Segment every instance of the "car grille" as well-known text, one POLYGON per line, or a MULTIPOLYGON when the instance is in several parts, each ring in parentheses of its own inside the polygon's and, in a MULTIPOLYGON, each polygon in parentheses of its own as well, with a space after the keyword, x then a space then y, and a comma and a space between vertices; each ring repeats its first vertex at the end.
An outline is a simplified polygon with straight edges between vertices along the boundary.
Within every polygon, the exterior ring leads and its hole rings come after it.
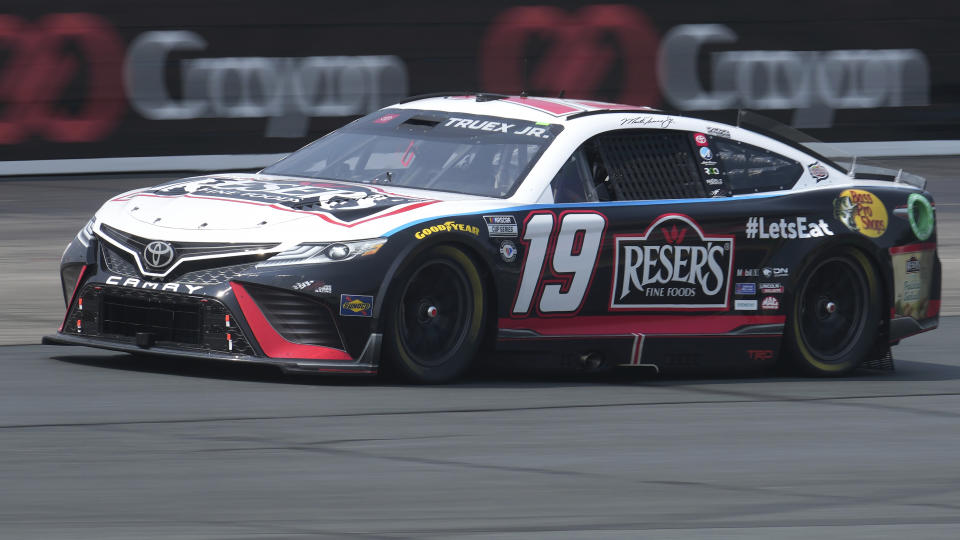
POLYGON ((328 306, 311 298, 279 289, 244 283, 244 286, 275 330, 288 341, 299 344, 324 346, 344 350, 344 345, 333 316, 328 306))
POLYGON ((164 303, 149 299, 132 298, 128 295, 104 294, 101 299, 101 329, 104 334, 112 334, 124 336, 135 336, 139 333, 147 332, 152 334, 155 340, 197 345, 201 343, 201 305, 195 302, 172 302, 164 303))
POLYGON ((138 276, 139 274, 135 265, 113 249, 101 242, 101 255, 105 268, 111 273, 129 276, 138 276))
MULTIPOLYGON (((198 266, 206 266, 216 264, 221 265, 227 259, 212 259, 203 261, 193 261, 184 264, 180 270, 187 270, 183 273, 175 272, 161 281, 174 281, 196 285, 214 285, 227 282, 238 277, 254 275, 257 262, 251 262, 222 266, 215 266, 193 270, 198 266)), ((122 253, 102 241, 100 245, 101 258, 106 269, 111 273, 126 276, 142 277, 140 273, 132 261, 130 254, 122 253)), ((151 281, 157 278, 147 277, 151 281)))
POLYGON ((71 308, 63 332, 72 334, 114 340, 121 343, 136 344, 137 334, 149 334, 155 345, 188 350, 219 352, 249 355, 255 354, 252 347, 227 307, 215 299, 154 291, 95 285, 86 285, 71 308))
MULTIPOLYGON (((265 253, 277 247, 279 243, 209 243, 187 242, 169 242, 176 255, 171 265, 176 266, 173 270, 163 276, 163 280, 173 280, 180 276, 202 270, 253 263, 266 259, 272 253, 265 253), (183 261, 184 258, 192 258, 188 261, 183 261)), ((110 242, 103 242, 104 264, 114 273, 137 276, 141 275, 133 255, 106 244, 112 242, 121 245, 133 252, 138 257, 152 240, 129 234, 104 224, 100 228, 100 235, 110 242)), ((208 281, 212 278, 201 277, 197 278, 208 281)))

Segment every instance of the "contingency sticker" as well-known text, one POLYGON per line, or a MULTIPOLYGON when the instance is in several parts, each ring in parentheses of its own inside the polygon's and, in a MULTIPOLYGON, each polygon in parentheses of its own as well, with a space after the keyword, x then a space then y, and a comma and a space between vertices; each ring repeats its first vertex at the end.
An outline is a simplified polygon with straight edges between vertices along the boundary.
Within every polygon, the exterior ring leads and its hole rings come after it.
POLYGON ((515 217, 511 215, 494 215, 492 216, 482 216, 485 222, 488 230, 488 236, 493 237, 518 237, 518 226, 515 217))
POLYGON ((340 305, 340 316, 347 316, 371 317, 373 305, 374 297, 367 295, 359 295, 341 294, 340 305))
POLYGON ((915 244, 904 246, 894 247, 890 249, 894 273, 894 313, 899 316, 908 316, 917 319, 923 319, 935 314, 937 310, 930 310, 930 286, 933 276, 935 253, 933 244, 915 244))

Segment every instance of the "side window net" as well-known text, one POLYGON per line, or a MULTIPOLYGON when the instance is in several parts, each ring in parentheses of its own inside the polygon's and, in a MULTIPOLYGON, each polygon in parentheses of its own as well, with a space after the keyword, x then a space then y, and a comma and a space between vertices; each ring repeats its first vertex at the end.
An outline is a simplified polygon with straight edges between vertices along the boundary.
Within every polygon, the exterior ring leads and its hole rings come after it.
POLYGON ((634 131, 618 132, 602 135, 595 139, 596 148, 609 174, 609 187, 613 200, 633 200, 707 197, 698 167, 693 157, 688 134, 681 132, 658 131, 654 132, 645 130, 641 132, 634 131))

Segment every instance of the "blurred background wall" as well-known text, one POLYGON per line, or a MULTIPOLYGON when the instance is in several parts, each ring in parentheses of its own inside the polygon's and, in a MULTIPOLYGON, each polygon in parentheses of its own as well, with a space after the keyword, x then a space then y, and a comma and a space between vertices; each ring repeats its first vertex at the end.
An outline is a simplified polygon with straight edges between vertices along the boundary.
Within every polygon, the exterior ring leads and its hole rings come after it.
POLYGON ((691 1, 584 4, 577 2, 361 2, 312 2, 283 0, 129 1, 7 0, 0 4, 0 161, 103 157, 288 152, 360 115, 410 95, 446 91, 482 91, 575 97, 639 104, 694 113, 734 122, 737 108, 755 109, 830 141, 960 139, 960 5, 954 2, 809 0, 805 2, 691 1))

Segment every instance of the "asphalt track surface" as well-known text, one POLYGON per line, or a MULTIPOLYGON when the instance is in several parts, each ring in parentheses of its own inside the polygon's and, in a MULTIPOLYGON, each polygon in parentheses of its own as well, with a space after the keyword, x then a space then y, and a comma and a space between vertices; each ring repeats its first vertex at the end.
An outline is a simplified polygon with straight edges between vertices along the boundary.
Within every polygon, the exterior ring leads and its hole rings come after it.
MULTIPOLYGON (((108 193, 155 182, 157 178, 0 181, 0 289, 6 300, 0 322, 6 346, 0 346, 0 538, 32 539, 229 538, 538 538, 864 538, 960 538, 960 357, 960 317, 944 317, 939 330, 909 339, 895 349, 896 373, 859 372, 848 378, 818 380, 760 374, 721 378, 658 378, 645 373, 601 377, 559 373, 486 373, 447 387, 412 387, 377 380, 288 377, 262 367, 135 357, 76 347, 45 347, 34 344, 55 327, 63 309, 55 269, 61 248, 108 193)), ((928 177, 937 200, 941 256, 945 263, 945 310, 960 306, 951 269, 958 256, 960 190, 950 177, 960 158, 924 158, 904 167, 928 177)))

